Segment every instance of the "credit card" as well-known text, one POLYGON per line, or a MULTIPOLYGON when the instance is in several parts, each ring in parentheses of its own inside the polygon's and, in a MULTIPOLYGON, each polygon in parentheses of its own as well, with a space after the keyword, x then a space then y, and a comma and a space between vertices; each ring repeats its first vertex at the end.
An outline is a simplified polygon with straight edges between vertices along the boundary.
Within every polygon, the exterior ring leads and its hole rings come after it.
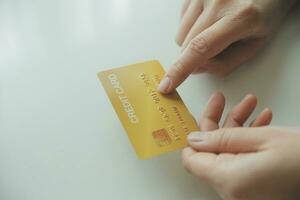
POLYGON ((176 91, 167 95, 160 94, 157 90, 158 85, 165 73, 159 61, 151 61, 129 65, 124 67, 116 68, 98 73, 98 76, 127 134, 134 148, 137 155, 140 159, 146 159, 187 146, 187 142, 186 137, 190 132, 199 130, 196 122, 191 114, 176 91))

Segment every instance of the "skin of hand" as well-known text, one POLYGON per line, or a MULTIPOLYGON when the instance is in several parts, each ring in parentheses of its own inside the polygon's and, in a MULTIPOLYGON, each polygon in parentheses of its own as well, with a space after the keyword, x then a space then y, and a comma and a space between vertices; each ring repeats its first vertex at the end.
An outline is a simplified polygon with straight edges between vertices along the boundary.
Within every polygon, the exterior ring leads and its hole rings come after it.
POLYGON ((176 41, 183 49, 182 53, 177 61, 172 65, 159 85, 158 90, 162 93, 170 93, 182 83, 190 74, 206 72, 221 76, 227 75, 240 65, 254 56, 276 31, 296 0, 185 0, 182 9, 182 14, 181 21, 176 41))
POLYGON ((247 95, 228 115, 222 128, 218 127, 222 115, 225 103, 224 96, 220 93, 215 93, 210 100, 200 119, 200 132, 191 133, 188 137, 189 146, 183 150, 182 156, 183 164, 187 170, 212 186, 224 200, 280 200, 299 199, 300 173, 300 131, 293 128, 272 127, 268 126, 272 118, 272 113, 270 109, 263 110, 250 125, 252 127, 242 127, 256 106, 256 97, 253 95, 247 95))

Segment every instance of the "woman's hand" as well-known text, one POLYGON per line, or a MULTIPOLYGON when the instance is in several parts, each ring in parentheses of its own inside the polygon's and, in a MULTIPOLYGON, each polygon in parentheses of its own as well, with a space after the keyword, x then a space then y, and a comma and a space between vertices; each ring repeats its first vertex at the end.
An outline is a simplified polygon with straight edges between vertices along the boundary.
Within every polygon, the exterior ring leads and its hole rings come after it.
POLYGON ((212 97, 200 120, 200 128, 202 132, 191 133, 188 137, 189 146, 183 150, 183 164, 189 171, 210 184, 226 200, 271 200, 300 199, 295 195, 299 194, 300 178, 300 130, 289 128, 267 127, 272 118, 272 110, 266 109, 260 113, 252 123, 250 128, 242 127, 256 106, 256 97, 252 95, 248 95, 245 99, 230 112, 222 128, 219 127, 219 121, 222 115, 225 102, 224 96, 219 93, 215 93, 212 97))
POLYGON ((191 73, 204 72, 212 73, 217 75, 224 76, 228 74, 241 64, 254 56, 257 52, 273 34, 279 26, 295 1, 296 0, 185 0, 182 10, 181 24, 178 32, 177 43, 182 46, 183 52, 177 61, 169 70, 158 88, 161 93, 168 93, 172 91, 184 81, 191 73))

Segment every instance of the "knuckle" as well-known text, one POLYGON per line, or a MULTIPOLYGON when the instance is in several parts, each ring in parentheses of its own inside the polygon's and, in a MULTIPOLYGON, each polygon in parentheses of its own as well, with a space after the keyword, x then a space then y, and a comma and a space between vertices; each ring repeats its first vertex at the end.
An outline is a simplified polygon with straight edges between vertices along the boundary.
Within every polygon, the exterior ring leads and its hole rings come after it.
POLYGON ((240 7, 240 8, 237 13, 238 15, 239 16, 245 18, 251 18, 255 17, 259 15, 259 10, 256 4, 251 0, 247 1, 245 1, 240 7))
POLYGON ((229 146, 231 135, 227 130, 226 128, 222 128, 224 129, 220 129, 220 131, 218 135, 215 135, 215 140, 217 140, 216 142, 218 145, 218 149, 220 149, 220 150, 218 150, 219 153, 221 149, 223 150, 221 151, 227 150, 229 146))
POLYGON ((249 31, 249 29, 251 30, 255 29, 253 28, 257 26, 261 23, 259 23, 260 13, 259 9, 256 4, 252 3, 254 2, 250 0, 251 1, 245 1, 236 12, 236 13, 233 18, 233 21, 241 22, 242 21, 245 26, 249 31))
POLYGON ((236 123, 237 123, 238 126, 243 126, 243 120, 241 118, 240 114, 236 108, 234 108, 229 115, 230 115, 231 119, 236 123))
POLYGON ((189 47, 190 51, 195 54, 200 55, 204 55, 208 50, 208 46, 207 42, 203 36, 199 36, 195 37, 195 38, 191 40, 189 47))

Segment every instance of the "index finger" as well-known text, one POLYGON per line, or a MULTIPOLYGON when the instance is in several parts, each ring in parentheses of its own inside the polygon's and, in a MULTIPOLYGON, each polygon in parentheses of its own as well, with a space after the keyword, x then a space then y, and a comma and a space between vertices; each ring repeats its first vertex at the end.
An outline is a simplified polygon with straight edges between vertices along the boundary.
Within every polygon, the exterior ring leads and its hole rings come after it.
POLYGON ((198 67, 204 64, 209 59, 213 57, 222 51, 234 42, 241 39, 244 34, 240 26, 239 21, 235 20, 228 16, 229 17, 224 17, 192 39, 188 46, 177 61, 169 70, 164 78, 159 85, 158 90, 162 93, 170 93, 175 89, 198 67))

